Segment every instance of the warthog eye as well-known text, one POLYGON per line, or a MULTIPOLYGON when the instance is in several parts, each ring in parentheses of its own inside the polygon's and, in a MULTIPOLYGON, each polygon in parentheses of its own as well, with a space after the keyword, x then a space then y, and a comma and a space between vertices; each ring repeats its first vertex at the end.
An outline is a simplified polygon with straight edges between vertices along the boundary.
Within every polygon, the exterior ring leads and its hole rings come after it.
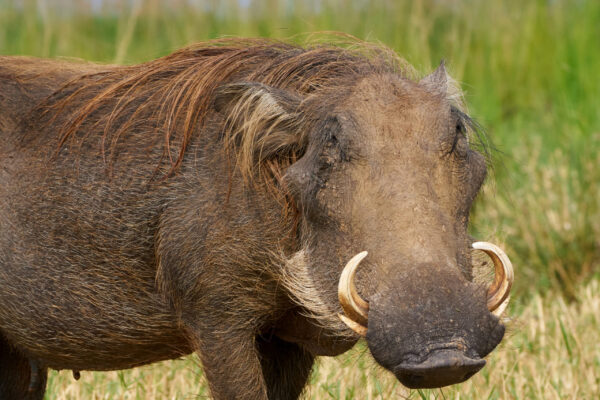
POLYGON ((337 145, 339 141, 336 135, 335 134, 331 134, 330 136, 329 134, 328 140, 331 144, 336 145, 337 145))
POLYGON ((452 117, 454 118, 455 122, 455 130, 452 134, 452 144, 447 154, 453 154, 458 152, 462 157, 463 153, 467 154, 465 146, 461 144, 461 140, 467 140, 467 147, 468 145, 468 135, 467 124, 469 124, 469 120, 467 118, 465 122, 466 115, 457 109, 451 108, 452 117))
POLYGON ((455 151, 457 147, 458 143, 461 138, 466 138, 466 129, 463 123, 459 120, 456 124, 455 133, 453 139, 452 146, 449 152, 449 154, 453 154, 455 151))
POLYGON ((456 135, 466 135, 466 129, 462 121, 459 120, 456 125, 456 135))

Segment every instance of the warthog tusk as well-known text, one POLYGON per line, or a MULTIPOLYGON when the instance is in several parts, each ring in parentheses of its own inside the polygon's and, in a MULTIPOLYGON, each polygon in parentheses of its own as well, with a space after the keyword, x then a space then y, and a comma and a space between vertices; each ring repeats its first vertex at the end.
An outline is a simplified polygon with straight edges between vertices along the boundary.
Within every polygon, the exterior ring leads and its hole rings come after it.
POLYGON ((487 307, 495 316, 500 317, 507 306, 510 299, 510 292, 514 279, 514 274, 512 265, 509 258, 502 249, 492 243, 484 242, 474 242, 471 246, 475 249, 483 251, 492 259, 495 269, 495 275, 494 280, 488 291, 487 307))
POLYGON ((364 326, 352 320, 344 315, 340 314, 338 314, 339 318, 351 329, 360 335, 364 337, 367 333, 367 327, 364 326))
POLYGON ((354 284, 354 279, 358 265, 367 256, 368 252, 364 251, 354 256, 346 265, 340 277, 338 288, 338 294, 339 300, 346 316, 340 314, 339 317, 347 326, 362 336, 365 336, 367 331, 369 304, 364 300, 359 295, 354 284))

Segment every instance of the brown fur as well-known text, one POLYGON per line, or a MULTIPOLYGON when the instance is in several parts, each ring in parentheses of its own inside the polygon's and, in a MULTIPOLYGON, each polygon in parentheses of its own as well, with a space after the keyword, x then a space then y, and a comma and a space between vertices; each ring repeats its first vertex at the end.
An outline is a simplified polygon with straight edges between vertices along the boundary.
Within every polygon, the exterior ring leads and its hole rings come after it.
MULTIPOLYGON (((447 288, 464 287, 464 314, 458 327, 450 329, 441 309, 425 309, 423 323, 441 324, 435 341, 462 334, 472 357, 486 355, 497 342, 496 322, 485 309, 485 295, 470 283, 467 226, 469 209, 486 173, 482 157, 469 149, 463 126, 469 121, 452 100, 444 69, 418 84, 406 78, 414 73, 388 49, 357 43, 347 47, 315 46, 306 48, 264 40, 224 40, 192 46, 157 60, 127 67, 0 57, 0 195, 0 365, 34 362, 45 378, 46 368, 85 370, 121 369, 195 352, 199 353, 214 398, 297 398, 305 385, 315 356, 340 354, 354 344, 358 337, 338 319, 337 283, 342 266, 355 253, 366 248, 372 253, 359 274, 359 289, 373 306, 373 327, 401 315, 409 331, 417 318, 391 301, 389 282, 422 262, 422 279, 417 283, 410 274, 393 288, 430 294, 432 275, 448 276, 447 288), (476 337, 467 327, 475 321, 479 328, 476 337)), ((380 345, 390 339, 385 329, 370 330, 369 343, 377 359, 380 345)), ((18 368, 8 378, 22 383, 32 379, 18 368)), ((430 345, 413 337, 405 342, 417 351, 430 345)), ((15 397, 13 389, 0 386, 0 395, 15 397)), ((401 345, 395 354, 403 360, 405 350, 401 345)), ((33 396, 43 396, 43 386, 33 396)))

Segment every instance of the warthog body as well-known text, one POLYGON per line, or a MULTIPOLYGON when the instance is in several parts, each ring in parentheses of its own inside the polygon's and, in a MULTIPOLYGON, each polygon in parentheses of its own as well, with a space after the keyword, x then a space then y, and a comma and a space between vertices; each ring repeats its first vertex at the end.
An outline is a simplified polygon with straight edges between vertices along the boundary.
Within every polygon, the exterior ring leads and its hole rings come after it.
POLYGON ((363 249, 369 252, 355 279, 359 294, 370 304, 366 340, 376 360, 410 387, 442 386, 466 379, 484 365, 483 359, 502 339, 504 328, 486 307, 486 290, 472 283, 468 213, 486 174, 484 158, 468 146, 469 119, 449 97, 444 67, 418 83, 408 79, 399 62, 385 49, 350 51, 332 47, 301 48, 283 44, 252 40, 194 46, 145 64, 123 67, 10 57, 0 59, 0 399, 43 398, 47 369, 96 370, 124 369, 198 352, 215 399, 297 398, 304 387, 316 355, 337 355, 352 347, 359 337, 339 318, 338 281, 347 261, 363 249))

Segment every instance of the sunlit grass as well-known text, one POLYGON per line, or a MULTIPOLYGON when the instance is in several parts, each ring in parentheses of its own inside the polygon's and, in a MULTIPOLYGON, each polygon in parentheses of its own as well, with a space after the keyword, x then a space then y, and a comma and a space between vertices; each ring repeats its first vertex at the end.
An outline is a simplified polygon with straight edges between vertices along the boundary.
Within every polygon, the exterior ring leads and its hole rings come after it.
MULTIPOLYGON (((376 365, 361 342, 349 353, 336 358, 322 358, 316 366, 304 399, 474 399, 597 399, 600 393, 600 281, 594 280, 578 290, 577 302, 567 303, 562 297, 534 295, 517 316, 507 323, 509 327, 504 342, 488 357, 486 367, 467 382, 439 390, 410 391, 397 382, 393 376, 376 365)), ((46 400, 129 399, 152 400, 206 398, 209 392, 196 356, 190 356, 184 359, 160 363, 131 370, 115 372, 82 372, 80 381, 74 380, 70 371, 51 372, 46 400)))
POLYGON ((473 216, 475 231, 485 239, 496 240, 499 236, 517 269, 517 295, 530 295, 536 290, 557 289, 570 299, 574 298, 580 284, 594 275, 600 276, 600 145, 600 132, 592 137, 589 145, 576 152, 558 148, 546 156, 546 160, 542 160, 541 137, 530 138, 512 152, 511 171, 507 172, 507 179, 495 184, 492 180, 485 186, 473 216))

